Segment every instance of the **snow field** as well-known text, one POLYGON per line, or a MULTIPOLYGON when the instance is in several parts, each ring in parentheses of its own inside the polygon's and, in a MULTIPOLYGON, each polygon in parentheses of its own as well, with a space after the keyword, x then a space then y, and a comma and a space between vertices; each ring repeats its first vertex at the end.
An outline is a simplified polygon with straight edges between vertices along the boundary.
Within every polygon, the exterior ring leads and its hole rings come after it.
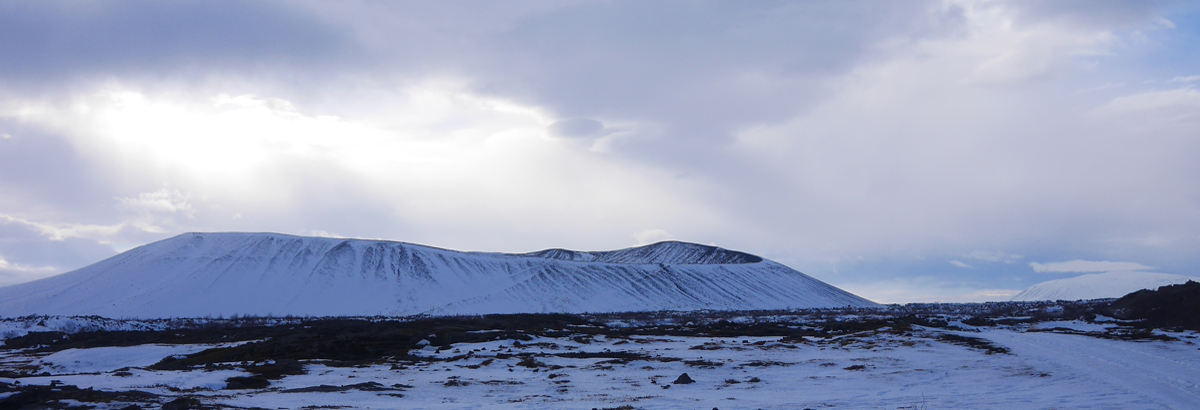
POLYGON ((39 367, 41 372, 50 372, 62 374, 104 372, 108 372, 125 367, 146 367, 155 364, 164 357, 189 354, 204 350, 212 346, 198 345, 159 345, 155 344, 127 347, 102 347, 82 349, 69 349, 54 353, 34 361, 32 365, 39 367))
MULTIPOLYGON (((910 332, 873 331, 837 337, 782 340, 777 337, 682 337, 654 336, 575 338, 538 337, 518 344, 511 340, 456 344, 444 350, 422 349, 414 353, 455 361, 393 361, 356 367, 337 367, 318 361, 306 363, 307 374, 286 377, 261 390, 222 390, 226 377, 250 375, 241 370, 150 371, 136 368, 120 374, 107 370, 100 374, 57 374, 19 379, 24 384, 49 384, 52 379, 71 385, 114 391, 136 389, 169 396, 195 395, 207 402, 241 407, 300 408, 307 406, 429 409, 472 408, 525 409, 558 408, 612 408, 628 404, 639 409, 718 408, 722 409, 879 408, 977 408, 1200 409, 1200 357, 1195 332, 1170 333, 1180 341, 1124 341, 1042 331, 1028 332, 1018 328, 983 328, 978 332, 913 327, 910 332), (949 343, 938 338, 944 334, 981 338, 1010 350, 1011 354, 986 354, 983 350, 949 343), (685 371, 696 383, 678 385, 670 383, 685 371), (325 385, 325 391, 286 392, 325 385), (337 386, 368 386, 334 391, 337 386), (623 355, 633 360, 614 359, 623 355)), ((91 369, 110 368, 124 360, 146 363, 151 356, 166 352, 163 346, 150 345, 125 348, 88 349, 98 364, 91 369)), ((20 356, 23 352, 6 352, 5 356, 20 356)))

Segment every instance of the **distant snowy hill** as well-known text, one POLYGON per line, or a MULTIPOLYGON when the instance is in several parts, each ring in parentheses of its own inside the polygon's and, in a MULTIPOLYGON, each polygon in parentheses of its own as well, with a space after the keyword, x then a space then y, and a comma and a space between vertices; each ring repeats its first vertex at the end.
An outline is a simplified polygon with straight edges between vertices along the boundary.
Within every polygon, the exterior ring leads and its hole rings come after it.
POLYGON ((247 315, 360 315, 471 314, 532 312, 588 312, 709 309, 730 310, 872 306, 876 304, 774 262, 750 254, 690 243, 667 242, 607 252, 584 252, 556 249, 524 254, 461 252, 393 241, 302 237, 264 233, 190 233, 142 246, 78 270, 37 281, 0 288, 0 317, 33 314, 89 315, 148 318, 247 315))
POLYGON ((1131 272, 1114 272, 1087 274, 1072 278, 1047 281, 1032 286, 1014 297, 1013 301, 1058 300, 1072 300, 1110 298, 1118 298, 1132 292, 1143 289, 1156 289, 1161 286, 1184 283, 1190 280, 1200 281, 1200 279, 1179 275, 1148 272, 1131 272))

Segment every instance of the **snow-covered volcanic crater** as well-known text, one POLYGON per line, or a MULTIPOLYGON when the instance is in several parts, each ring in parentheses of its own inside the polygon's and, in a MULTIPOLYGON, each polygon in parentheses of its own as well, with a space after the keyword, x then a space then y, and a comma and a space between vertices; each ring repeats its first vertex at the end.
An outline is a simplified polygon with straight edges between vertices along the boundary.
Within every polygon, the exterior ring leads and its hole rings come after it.
POLYGON ((1116 271, 1111 272, 1086 274, 1071 278, 1052 280, 1034 285, 1013 297, 1013 301, 1062 300, 1083 300, 1109 298, 1117 298, 1142 289, 1156 289, 1163 286, 1182 284, 1199 278, 1165 273, 1134 271, 1116 271))
POLYGON ((584 252, 556 249, 523 254, 462 252, 392 241, 302 237, 267 233, 189 233, 139 247, 78 270, 37 281, 0 288, 0 317, 36 314, 153 318, 246 315, 302 315, 327 316, 647 311, 664 310, 737 310, 876 306, 871 302, 775 262, 745 253, 685 242, 667 242, 607 252, 584 252))

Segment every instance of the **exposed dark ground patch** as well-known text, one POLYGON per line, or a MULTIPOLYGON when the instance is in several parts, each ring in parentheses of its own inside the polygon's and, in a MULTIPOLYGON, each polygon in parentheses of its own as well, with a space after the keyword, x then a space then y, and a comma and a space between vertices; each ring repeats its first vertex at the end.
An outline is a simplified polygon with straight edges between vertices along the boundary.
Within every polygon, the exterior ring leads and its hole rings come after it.
POLYGON ((71 400, 84 403, 157 403, 160 396, 146 392, 138 391, 126 391, 112 392, 89 389, 80 389, 76 386, 55 384, 49 386, 39 385, 16 385, 0 382, 0 393, 17 393, 0 400, 0 410, 31 408, 50 408, 36 406, 42 404, 59 403, 65 400, 71 400))
POLYGON ((939 339, 946 342, 981 350, 988 354, 1010 354, 1009 349, 1000 346, 996 346, 986 339, 959 335, 950 333, 943 333, 938 335, 939 339))
POLYGON ((325 385, 281 390, 280 393, 297 393, 320 392, 324 393, 333 392, 341 392, 353 390, 370 391, 402 391, 403 386, 396 386, 388 387, 376 382, 366 382, 357 384, 337 386, 325 385))

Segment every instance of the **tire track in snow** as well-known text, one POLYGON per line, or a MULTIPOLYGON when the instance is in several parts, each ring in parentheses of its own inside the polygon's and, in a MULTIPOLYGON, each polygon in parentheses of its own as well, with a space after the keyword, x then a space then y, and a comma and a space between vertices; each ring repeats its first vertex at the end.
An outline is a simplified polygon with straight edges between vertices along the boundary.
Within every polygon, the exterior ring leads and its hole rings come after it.
MULTIPOLYGON (((1018 332, 1005 330, 985 332, 981 336, 1009 348, 1018 357, 1036 361, 1043 369, 1045 364, 1074 371, 1076 376, 1108 385, 1115 391, 1146 397, 1148 403, 1155 403, 1171 409, 1200 409, 1200 367, 1183 357, 1189 353, 1200 356, 1194 352, 1186 352, 1158 343, 1145 343, 1100 339, 1087 336, 1036 332, 1018 332)), ((1196 349, 1193 345, 1186 349, 1196 349)))

